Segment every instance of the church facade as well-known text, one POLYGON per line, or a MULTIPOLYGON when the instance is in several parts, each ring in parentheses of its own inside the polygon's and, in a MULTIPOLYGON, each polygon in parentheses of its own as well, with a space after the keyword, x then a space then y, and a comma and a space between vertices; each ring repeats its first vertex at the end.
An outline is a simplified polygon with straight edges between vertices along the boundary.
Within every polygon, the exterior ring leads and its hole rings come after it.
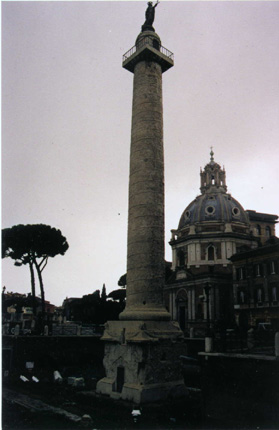
POLYGON ((226 177, 225 169, 215 162, 213 150, 211 151, 209 163, 200 171, 200 188, 201 194, 188 205, 182 214, 177 229, 173 230, 170 245, 172 249, 172 274, 165 285, 165 295, 166 305, 173 319, 177 320, 183 330, 187 333, 192 327, 196 333, 201 335, 205 334, 206 329, 220 323, 228 327, 233 325, 235 320, 233 285, 233 263, 231 259, 233 255, 256 249, 268 239, 275 234, 276 215, 264 214, 249 210, 245 211, 241 204, 227 192, 226 177))

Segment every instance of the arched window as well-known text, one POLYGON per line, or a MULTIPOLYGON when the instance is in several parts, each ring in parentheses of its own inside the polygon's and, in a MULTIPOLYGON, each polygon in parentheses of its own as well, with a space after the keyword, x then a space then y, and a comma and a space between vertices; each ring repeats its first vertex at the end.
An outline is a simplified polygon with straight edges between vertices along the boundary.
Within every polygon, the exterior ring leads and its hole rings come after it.
POLYGON ((270 226, 266 226, 265 231, 266 233, 266 237, 268 237, 268 239, 271 235, 271 231, 270 226))
POLYGON ((213 245, 211 245, 207 248, 208 260, 209 261, 214 261, 215 259, 215 249, 213 245))
POLYGON ((125 381, 125 371, 124 367, 120 366, 118 367, 117 368, 116 386, 116 391, 121 393, 122 391, 123 386, 125 381))
POLYGON ((261 235, 261 227, 262 226, 258 225, 256 227, 256 233, 257 235, 261 235))

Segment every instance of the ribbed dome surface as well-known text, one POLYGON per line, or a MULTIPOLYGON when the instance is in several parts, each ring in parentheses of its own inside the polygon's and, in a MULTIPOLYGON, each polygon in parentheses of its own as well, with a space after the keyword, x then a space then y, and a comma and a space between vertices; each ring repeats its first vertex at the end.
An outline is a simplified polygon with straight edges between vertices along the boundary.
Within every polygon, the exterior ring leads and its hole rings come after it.
POLYGON ((221 192, 206 193, 199 196, 188 205, 184 211, 180 219, 178 228, 181 229, 192 224, 211 221, 217 221, 226 223, 235 222, 248 223, 248 216, 240 203, 229 194, 221 192))

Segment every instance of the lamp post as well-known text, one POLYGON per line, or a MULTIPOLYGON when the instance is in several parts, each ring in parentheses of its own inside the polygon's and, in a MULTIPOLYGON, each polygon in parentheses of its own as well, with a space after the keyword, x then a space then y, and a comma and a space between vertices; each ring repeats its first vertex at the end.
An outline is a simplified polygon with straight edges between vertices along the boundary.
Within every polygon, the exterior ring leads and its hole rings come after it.
POLYGON ((209 305, 209 294, 212 287, 210 287, 212 286, 208 283, 207 282, 204 288, 206 298, 205 303, 206 301, 207 310, 206 327, 205 346, 205 352, 207 352, 209 353, 213 351, 213 347, 212 338, 210 327, 209 305))
POLYGON ((210 322, 209 305, 209 294, 212 287, 211 286, 209 283, 206 283, 206 285, 204 288, 206 298, 205 302, 206 302, 207 315, 206 322, 206 336, 209 337, 210 337, 211 333, 210 326, 210 322))

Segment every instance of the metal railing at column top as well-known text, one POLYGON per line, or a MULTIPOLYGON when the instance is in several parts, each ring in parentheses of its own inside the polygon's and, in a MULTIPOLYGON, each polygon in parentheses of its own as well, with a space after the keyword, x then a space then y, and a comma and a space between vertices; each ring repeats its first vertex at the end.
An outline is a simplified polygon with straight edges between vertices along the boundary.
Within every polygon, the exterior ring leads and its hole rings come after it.
POLYGON ((140 40, 140 42, 135 45, 123 55, 123 62, 125 61, 132 56, 135 52, 143 47, 143 46, 148 45, 156 49, 170 59, 173 60, 174 54, 166 48, 159 44, 159 42, 155 39, 149 36, 146 36, 140 40))

